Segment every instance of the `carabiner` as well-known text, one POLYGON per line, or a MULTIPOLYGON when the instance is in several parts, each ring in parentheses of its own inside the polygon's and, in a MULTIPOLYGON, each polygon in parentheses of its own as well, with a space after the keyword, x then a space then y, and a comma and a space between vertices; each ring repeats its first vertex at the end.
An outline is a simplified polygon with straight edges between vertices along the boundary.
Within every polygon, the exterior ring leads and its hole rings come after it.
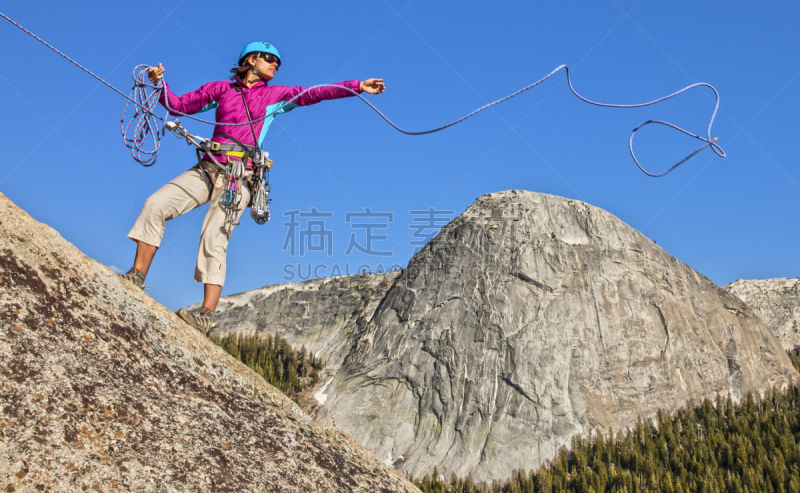
POLYGON ((232 205, 234 195, 232 190, 227 190, 224 194, 222 200, 222 205, 226 207, 228 207, 232 205))

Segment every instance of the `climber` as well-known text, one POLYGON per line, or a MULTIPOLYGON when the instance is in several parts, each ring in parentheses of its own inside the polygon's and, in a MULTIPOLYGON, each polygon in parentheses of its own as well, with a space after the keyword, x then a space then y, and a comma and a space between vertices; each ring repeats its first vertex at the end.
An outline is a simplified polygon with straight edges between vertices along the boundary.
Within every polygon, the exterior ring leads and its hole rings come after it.
MULTIPOLYGON (((177 315, 207 336, 213 327, 212 315, 216 308, 225 279, 227 246, 232 230, 250 201, 251 193, 248 185, 258 167, 264 138, 275 115, 285 113, 298 106, 308 106, 322 101, 352 96, 351 92, 330 87, 315 88, 291 102, 287 102, 307 88, 269 85, 281 65, 281 55, 273 45, 263 42, 254 42, 244 46, 229 81, 210 82, 193 91, 178 97, 171 92, 165 82, 160 101, 167 109, 192 114, 216 108, 215 122, 220 123, 243 123, 256 120, 273 113, 262 121, 240 126, 215 126, 212 139, 203 147, 204 153, 198 152, 199 160, 197 164, 162 187, 148 198, 128 237, 137 243, 133 268, 120 276, 141 288, 164 233, 165 222, 210 202, 202 227, 194 280, 204 283, 204 301, 201 309, 193 313, 179 308, 177 315), (238 202, 232 202, 227 194, 232 187, 240 194, 238 202)), ((353 80, 335 84, 360 93, 379 94, 386 90, 382 79, 371 78, 363 81, 353 80)), ((148 77, 155 85, 163 76, 165 68, 160 64, 148 69, 148 77)))

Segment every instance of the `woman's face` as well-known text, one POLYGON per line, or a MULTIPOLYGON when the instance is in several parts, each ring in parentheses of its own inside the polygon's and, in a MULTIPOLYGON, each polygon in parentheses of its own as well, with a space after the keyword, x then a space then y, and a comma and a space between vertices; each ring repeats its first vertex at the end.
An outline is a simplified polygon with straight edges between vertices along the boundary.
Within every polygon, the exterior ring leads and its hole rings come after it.
POLYGON ((256 57, 254 55, 251 59, 251 63, 254 63, 255 67, 258 71, 259 75, 263 80, 267 81, 271 80, 279 69, 277 62, 268 62, 267 59, 269 57, 261 56, 256 57))

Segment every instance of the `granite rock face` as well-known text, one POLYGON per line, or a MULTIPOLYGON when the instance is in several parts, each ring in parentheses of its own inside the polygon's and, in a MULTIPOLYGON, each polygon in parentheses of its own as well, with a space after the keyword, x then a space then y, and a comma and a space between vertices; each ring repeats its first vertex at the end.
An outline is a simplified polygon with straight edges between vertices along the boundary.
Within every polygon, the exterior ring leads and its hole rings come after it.
POLYGON ((410 492, 418 490, 341 431, 315 423, 285 396, 138 289, 120 280, 107 268, 86 257, 52 229, 33 220, 0 193, 0 447, 0 490, 5 491, 124 491, 157 492, 198 491, 257 492, 358 491, 410 492))
POLYGON ((735 400, 799 378, 779 342, 743 302, 671 256, 647 238, 607 212, 580 202, 531 192, 510 191, 482 196, 413 258, 404 272, 367 280, 353 277, 263 288, 221 304, 220 329, 280 333, 294 343, 302 342, 327 357, 335 375, 318 389, 317 418, 344 430, 397 470, 419 477, 434 470, 478 480, 507 479, 514 469, 534 469, 552 457, 576 435, 605 434, 634 426, 638 419, 654 417, 659 407, 669 412, 704 398, 731 397, 735 400))
MULTIPOLYGON (((274 285, 222 298, 218 306, 215 324, 219 333, 230 334, 276 333, 289 340, 293 346, 305 345, 308 351, 324 359, 329 370, 337 369, 350 351, 355 328, 368 322, 365 315, 373 313, 399 274, 395 272, 310 280, 299 283, 274 285)), ((201 307, 199 303, 187 308, 194 309, 201 307)))
POLYGON ((792 350, 800 345, 800 279, 777 278, 779 279, 753 280, 739 280, 723 287, 740 298, 752 308, 757 316, 770 328, 786 350, 792 350))

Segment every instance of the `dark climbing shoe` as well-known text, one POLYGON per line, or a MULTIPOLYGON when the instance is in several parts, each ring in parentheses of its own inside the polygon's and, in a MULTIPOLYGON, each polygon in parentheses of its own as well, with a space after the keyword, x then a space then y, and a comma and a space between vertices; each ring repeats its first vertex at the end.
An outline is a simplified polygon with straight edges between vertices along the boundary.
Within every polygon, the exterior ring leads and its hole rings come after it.
POLYGON ((204 307, 199 310, 194 312, 190 312, 182 308, 175 313, 188 324, 198 330, 206 336, 213 330, 212 316, 213 312, 204 307))
POLYGON ((147 287, 143 285, 145 280, 145 275, 140 272, 136 269, 132 267, 128 272, 124 274, 120 274, 119 277, 132 283, 143 290, 147 287))

